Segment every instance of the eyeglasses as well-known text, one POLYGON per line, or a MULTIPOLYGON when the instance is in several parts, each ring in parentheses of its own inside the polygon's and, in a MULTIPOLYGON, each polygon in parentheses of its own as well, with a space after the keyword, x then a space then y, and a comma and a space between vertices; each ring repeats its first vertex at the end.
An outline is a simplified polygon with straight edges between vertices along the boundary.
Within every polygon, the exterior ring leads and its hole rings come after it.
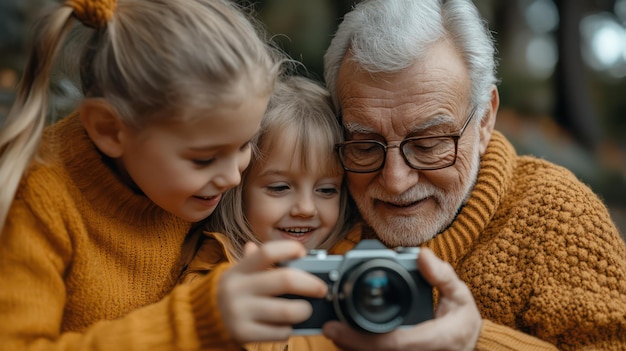
POLYGON ((386 160, 387 150, 393 148, 399 148, 406 164, 410 167, 417 170, 436 170, 452 166, 456 162, 458 147, 458 141, 476 112, 476 107, 474 107, 459 133, 434 136, 416 137, 410 137, 403 140, 398 145, 389 145, 376 140, 359 140, 342 142, 335 145, 335 149, 345 170, 349 172, 360 173, 368 173, 375 172, 383 168, 386 160))

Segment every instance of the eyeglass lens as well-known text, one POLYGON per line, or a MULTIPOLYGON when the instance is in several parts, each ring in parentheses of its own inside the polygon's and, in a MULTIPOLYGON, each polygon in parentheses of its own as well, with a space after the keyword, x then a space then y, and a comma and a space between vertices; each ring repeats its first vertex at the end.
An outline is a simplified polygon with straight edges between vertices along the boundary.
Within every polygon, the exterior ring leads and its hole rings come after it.
MULTIPOLYGON (((422 168, 426 169, 447 166, 454 162, 456 149, 455 145, 455 141, 453 137, 435 137, 433 138, 405 139, 401 144, 400 148, 404 158, 411 167, 416 168, 422 168)), ((394 146, 388 146, 376 141, 359 141, 343 144, 340 148, 340 152, 346 168, 361 171, 373 171, 382 167, 386 157, 386 149, 394 146)))

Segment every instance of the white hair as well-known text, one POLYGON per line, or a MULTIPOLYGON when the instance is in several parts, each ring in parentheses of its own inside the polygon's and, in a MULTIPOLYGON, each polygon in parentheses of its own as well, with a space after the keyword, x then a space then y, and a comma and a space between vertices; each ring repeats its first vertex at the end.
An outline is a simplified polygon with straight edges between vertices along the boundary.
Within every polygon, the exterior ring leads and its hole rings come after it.
POLYGON ((402 70, 421 60, 432 43, 443 39, 450 40, 461 54, 469 72, 472 89, 471 95, 472 103, 478 107, 477 113, 482 116, 485 106, 491 99, 492 86, 497 82, 496 77, 495 47, 492 35, 473 3, 469 0, 366 0, 357 4, 343 19, 324 57, 324 71, 326 84, 334 104, 339 112, 340 106, 337 94, 337 79, 340 67, 346 53, 350 50, 354 62, 358 63, 361 68, 369 72, 393 72, 402 70))

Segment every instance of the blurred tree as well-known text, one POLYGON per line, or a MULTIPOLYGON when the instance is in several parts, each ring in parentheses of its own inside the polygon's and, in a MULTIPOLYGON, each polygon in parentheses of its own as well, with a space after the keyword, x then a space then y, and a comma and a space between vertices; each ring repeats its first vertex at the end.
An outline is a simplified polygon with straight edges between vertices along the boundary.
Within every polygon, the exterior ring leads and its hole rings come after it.
POLYGON ((603 128, 592 103, 590 91, 591 86, 587 73, 587 68, 582 59, 581 48, 580 23, 584 16, 589 10, 588 3, 578 0, 554 0, 559 11, 560 23, 558 30, 558 46, 559 58, 557 66, 555 83, 556 107, 554 114, 555 120, 566 129, 583 145, 591 151, 596 151, 604 137, 603 128))
POLYGON ((28 14, 26 2, 18 0, 2 0, 0 3, 0 106, 0 123, 14 97, 13 90, 20 74, 20 65, 23 61, 24 51, 24 35, 27 31, 25 27, 26 21, 28 14))
MULTIPOLYGON (((33 22, 45 8, 59 2, 56 0, 0 0, 0 124, 6 115, 14 97, 14 91, 27 57, 31 36, 31 26, 33 22)), ((54 120, 67 114, 73 109, 80 94, 76 86, 60 73, 58 76, 53 77, 51 81, 49 101, 50 108, 49 119, 54 120)))

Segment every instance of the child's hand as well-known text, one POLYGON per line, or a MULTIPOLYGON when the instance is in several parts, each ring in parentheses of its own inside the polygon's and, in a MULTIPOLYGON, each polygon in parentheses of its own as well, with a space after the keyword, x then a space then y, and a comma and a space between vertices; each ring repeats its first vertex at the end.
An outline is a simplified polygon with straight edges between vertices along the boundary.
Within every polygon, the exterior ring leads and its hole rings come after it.
POLYGON ((233 339, 240 344, 259 341, 275 341, 287 339, 292 331, 291 325, 306 320, 312 313, 312 306, 304 300, 280 298, 275 296, 286 294, 292 294, 316 298, 321 298, 326 294, 327 286, 322 280, 306 272, 288 268, 268 269, 280 262, 301 257, 306 254, 305 248, 298 242, 286 240, 269 242, 258 248, 252 242, 246 245, 244 258, 237 264, 225 272, 220 280, 218 291, 219 306, 225 326, 233 339))

